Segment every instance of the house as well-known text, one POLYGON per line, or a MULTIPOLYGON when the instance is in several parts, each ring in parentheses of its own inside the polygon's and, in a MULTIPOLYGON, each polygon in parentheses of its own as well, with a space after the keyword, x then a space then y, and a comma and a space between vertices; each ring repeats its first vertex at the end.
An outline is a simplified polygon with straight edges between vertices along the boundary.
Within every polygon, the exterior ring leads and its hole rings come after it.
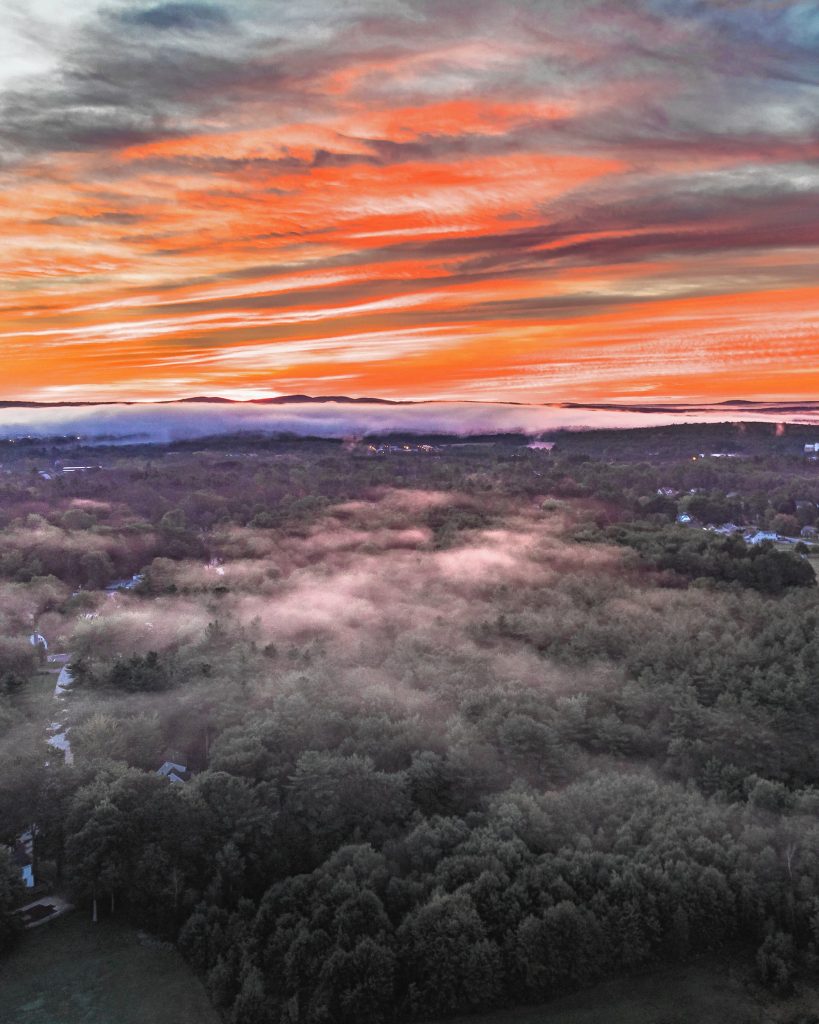
POLYGON ((814 526, 807 525, 803 526, 800 532, 801 537, 806 538, 816 538, 819 532, 814 526))
POLYGON ((715 528, 713 532, 728 536, 741 532, 741 528, 737 525, 729 522, 715 528))
POLYGON ((808 455, 812 455, 815 453, 819 453, 819 442, 817 443, 808 443, 804 445, 804 454, 808 455))
POLYGON ((551 451, 555 446, 555 442, 544 441, 538 440, 534 440, 527 445, 527 448, 532 450, 551 451))
POLYGON ((144 574, 139 573, 129 578, 116 580, 106 586, 105 590, 109 593, 126 590, 133 590, 144 580, 144 574))
POLYGON ((45 637, 40 632, 34 632, 29 637, 30 644, 35 647, 42 647, 46 652, 48 649, 48 643, 45 637))
POLYGON ((682 525, 690 525, 693 521, 692 516, 688 513, 684 513, 678 514, 676 522, 682 525))
POLYGON ((191 778, 191 774, 188 770, 186 766, 172 761, 165 761, 155 773, 166 778, 172 783, 185 783, 191 778))
POLYGON ((780 538, 776 532, 758 530, 755 532, 746 536, 745 539, 747 543, 754 545, 767 541, 775 542, 780 538))
POLYGON ((46 660, 48 664, 55 664, 64 665, 68 663, 70 659, 70 654, 64 653, 55 653, 47 655, 46 660))
POLYGON ((432 445, 424 443, 412 444, 390 444, 382 443, 377 445, 369 444, 365 448, 355 447, 354 452, 361 452, 368 457, 383 456, 393 454, 433 454, 441 450, 439 446, 432 445))
POLYGON ((669 487, 661 487, 657 489, 657 495, 662 497, 671 498, 677 497, 680 493, 676 489, 669 487))

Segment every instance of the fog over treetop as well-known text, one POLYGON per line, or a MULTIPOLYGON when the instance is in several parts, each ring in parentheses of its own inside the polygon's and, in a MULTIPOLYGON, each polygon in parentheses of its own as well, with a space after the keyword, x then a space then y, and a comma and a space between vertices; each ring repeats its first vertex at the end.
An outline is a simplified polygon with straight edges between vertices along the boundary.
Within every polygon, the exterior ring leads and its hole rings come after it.
POLYGON ((718 406, 664 406, 654 410, 611 407, 528 406, 485 403, 357 404, 330 402, 278 405, 243 403, 198 402, 191 404, 110 404, 90 406, 14 407, 0 409, 0 436, 51 436, 69 433, 92 439, 116 439, 158 443, 241 432, 281 433, 332 438, 395 432, 456 434, 466 436, 488 433, 521 433, 533 435, 546 431, 660 426, 679 422, 779 421, 819 423, 817 409, 809 403, 785 407, 760 403, 718 406))

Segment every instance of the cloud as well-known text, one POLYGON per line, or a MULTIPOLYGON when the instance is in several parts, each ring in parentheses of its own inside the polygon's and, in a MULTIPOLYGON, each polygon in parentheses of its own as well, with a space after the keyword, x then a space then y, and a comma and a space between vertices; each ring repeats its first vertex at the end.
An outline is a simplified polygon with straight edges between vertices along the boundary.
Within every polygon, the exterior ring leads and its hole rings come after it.
POLYGON ((204 83, 216 89, 230 90, 259 75, 258 69, 244 64, 224 14, 217 39, 166 32, 171 28, 189 28, 206 23, 214 27, 220 11, 214 7, 206 20, 204 5, 169 4, 140 10, 104 12, 74 34, 72 45, 65 50, 55 74, 24 81, 0 95, 0 138, 11 151, 19 154, 112 149, 173 135, 182 130, 193 130, 204 83))
POLYGON ((752 363, 768 369, 745 377, 746 395, 788 394, 796 378, 815 391, 803 344, 794 347, 777 376, 764 357, 778 345, 772 312, 789 289, 786 323, 810 327, 818 298, 809 274, 818 250, 816 17, 800 0, 705 4, 689 0, 447 0, 443 2, 284 0, 80 2, 69 16, 55 0, 36 0, 0 25, 0 55, 38 37, 35 57, 0 79, 0 182, 9 216, 0 220, 0 304, 9 396, 40 393, 42 360, 55 367, 68 394, 170 394, 173 367, 202 368, 181 387, 260 388, 263 373, 328 382, 353 370, 365 393, 433 396, 474 393, 476 387, 526 378, 537 387, 573 361, 582 373, 551 377, 556 386, 583 379, 583 394, 603 397, 629 367, 635 390, 712 394, 748 330, 744 309, 756 310, 760 328, 752 363), (726 337, 722 362, 707 343, 707 373, 675 359, 676 343, 705 308, 714 311, 709 338, 726 337), (642 346, 644 369, 621 355, 623 316, 632 317, 631 352, 642 346), (711 300, 724 297, 734 316, 731 338, 711 300), (663 329, 675 301, 680 326, 663 329), (664 364, 678 366, 678 380, 663 379, 664 364), (681 303, 702 303, 690 318, 681 303))
MULTIPOLYGON (((0 114, 0 133, 14 146, 44 151, 122 146, 196 129, 197 121, 244 102, 280 102, 287 109, 317 110, 312 86, 324 79, 360 102, 421 98, 421 94, 523 97, 549 89, 554 97, 599 97, 585 112, 558 121, 573 140, 600 141, 599 133, 624 145, 654 139, 659 146, 691 138, 703 144, 746 134, 786 136, 816 128, 817 116, 810 92, 800 90, 818 79, 810 43, 811 20, 798 3, 785 3, 766 18, 763 0, 744 5, 742 18, 722 4, 716 12, 698 5, 670 5, 653 2, 562 5, 484 0, 467 11, 463 4, 424 6, 312 3, 297 11, 292 4, 240 2, 228 8, 214 4, 175 2, 102 9, 71 34, 51 81, 32 80, 6 93, 0 114), (637 75, 658 88, 633 89, 637 75), (609 102, 601 101, 599 89, 609 86, 609 102)), ((507 134, 420 135, 415 139, 373 139, 374 158, 333 152, 321 147, 314 152, 313 167, 365 159, 422 159, 485 148, 502 152, 532 145, 562 148, 560 132, 550 135, 550 122, 536 120, 507 134)), ((325 115, 334 98, 328 95, 322 105, 325 115)))
POLYGON ((71 215, 55 216, 45 219, 42 223, 55 226, 73 226, 87 224, 120 225, 128 225, 137 223, 144 219, 140 214, 113 211, 84 216, 71 215))
POLYGON ((230 17, 225 7, 199 3, 169 2, 159 4, 140 10, 132 11, 126 10, 117 12, 116 17, 125 24, 139 25, 162 30, 201 31, 222 31, 230 22, 230 17))

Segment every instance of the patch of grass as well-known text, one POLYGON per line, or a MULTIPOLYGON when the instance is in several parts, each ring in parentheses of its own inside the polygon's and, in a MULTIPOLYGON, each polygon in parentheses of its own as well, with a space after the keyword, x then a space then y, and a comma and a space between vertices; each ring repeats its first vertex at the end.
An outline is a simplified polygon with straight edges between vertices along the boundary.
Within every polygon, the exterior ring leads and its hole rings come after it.
POLYGON ((24 698, 27 703, 31 716, 48 716, 57 711, 61 705, 54 697, 54 691, 59 672, 49 669, 48 671, 42 670, 33 674, 27 682, 24 692, 24 698))
POLYGON ((107 919, 94 926, 83 913, 77 912, 25 933, 19 944, 0 963, 0 1020, 5 1024, 182 1024, 219 1024, 220 1018, 210 1004, 202 984, 172 947, 145 938, 127 925, 107 919))
POLYGON ((777 999, 760 990, 753 982, 750 964, 708 962, 662 969, 647 975, 618 979, 601 983, 581 992, 557 998, 539 1007, 526 1007, 458 1019, 454 1024, 788 1024, 805 1019, 819 1011, 819 992, 806 989, 786 1000, 777 999))

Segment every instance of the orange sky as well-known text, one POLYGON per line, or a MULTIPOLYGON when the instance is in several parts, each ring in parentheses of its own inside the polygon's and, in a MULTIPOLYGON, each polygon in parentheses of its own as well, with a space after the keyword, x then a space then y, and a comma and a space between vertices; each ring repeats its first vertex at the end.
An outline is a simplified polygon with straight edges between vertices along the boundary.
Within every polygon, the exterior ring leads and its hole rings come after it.
MULTIPOLYGON (((1 398, 45 401, 167 398, 206 394, 241 398, 294 393, 544 401, 640 401, 815 397, 819 391, 819 188, 815 52, 819 23, 800 3, 715 4, 708 15, 693 1, 462 2, 265 4, 131 3, 102 8, 84 0, 36 60, 0 75, 0 304, 1 398)), ((39 0, 6 31, 35 35, 58 16, 52 0, 39 0)))

